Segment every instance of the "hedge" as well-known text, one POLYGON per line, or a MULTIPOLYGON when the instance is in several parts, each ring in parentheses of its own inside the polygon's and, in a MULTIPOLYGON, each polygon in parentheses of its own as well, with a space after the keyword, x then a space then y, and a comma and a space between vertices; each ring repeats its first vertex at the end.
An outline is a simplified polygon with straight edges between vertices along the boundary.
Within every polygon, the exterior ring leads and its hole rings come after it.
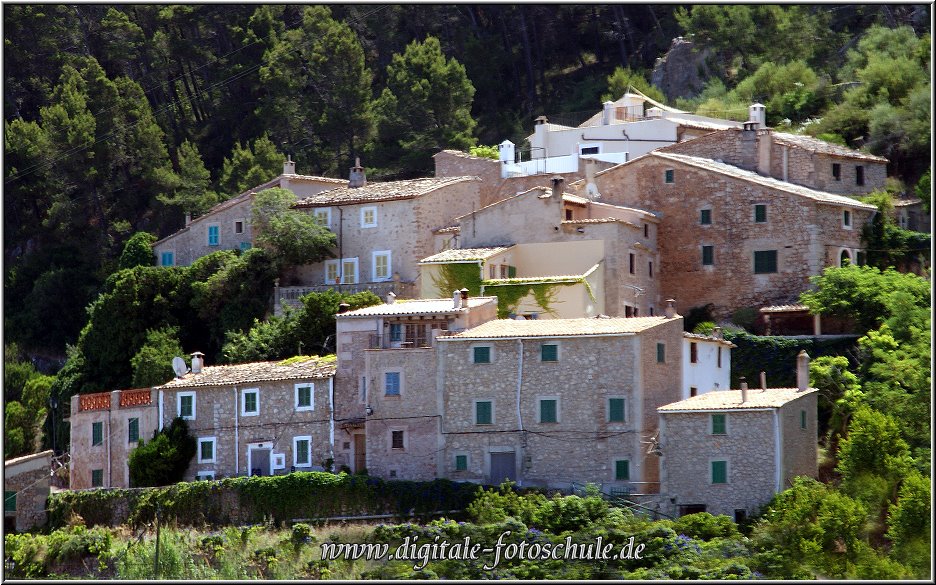
POLYGON ((796 357, 801 350, 805 350, 811 359, 826 355, 843 355, 852 359, 849 354, 856 345, 858 336, 827 338, 817 338, 813 337, 795 338, 779 336, 760 336, 742 332, 727 330, 724 334, 725 338, 738 346, 731 353, 731 388, 738 388, 740 384, 740 377, 744 376, 750 387, 759 387, 759 377, 761 370, 766 373, 768 387, 796 387, 796 357))

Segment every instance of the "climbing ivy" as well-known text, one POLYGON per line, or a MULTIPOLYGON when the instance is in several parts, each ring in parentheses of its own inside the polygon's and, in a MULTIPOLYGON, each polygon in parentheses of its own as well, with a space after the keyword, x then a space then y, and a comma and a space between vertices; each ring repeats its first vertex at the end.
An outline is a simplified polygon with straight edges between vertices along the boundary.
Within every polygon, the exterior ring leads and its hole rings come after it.
POLYGON ((433 283, 437 288, 442 296, 446 296, 450 294, 455 290, 459 290, 463 288, 467 288, 470 295, 476 296, 480 296, 481 278, 481 269, 475 261, 468 263, 458 263, 444 264, 439 266, 440 270, 438 276, 433 276, 433 283))

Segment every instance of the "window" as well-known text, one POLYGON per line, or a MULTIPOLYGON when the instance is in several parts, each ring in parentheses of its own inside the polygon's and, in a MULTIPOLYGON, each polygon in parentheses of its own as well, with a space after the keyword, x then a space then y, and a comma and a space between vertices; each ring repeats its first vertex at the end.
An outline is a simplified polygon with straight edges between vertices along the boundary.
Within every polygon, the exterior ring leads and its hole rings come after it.
POLYGON ((216 437, 207 437, 205 438, 199 438, 198 442, 197 463, 216 463, 216 437))
POLYGON ((390 326, 390 342, 402 342, 402 330, 403 332, 402 324, 398 323, 391 323, 390 326))
POLYGON ((842 222, 844 228, 850 229, 852 225, 851 218, 851 214, 849 210, 843 210, 843 218, 842 222))
POLYGON ((546 362, 554 362, 558 361, 558 345, 554 344, 543 344, 541 347, 541 361, 546 362))
POLYGON ((702 266, 710 266, 714 264, 714 246, 710 245, 702 245, 702 266))
POLYGON ((313 216, 318 224, 324 227, 330 227, 331 212, 331 208, 318 208, 313 211, 313 216))
POLYGON ((405 449, 404 436, 404 431, 400 430, 392 430, 391 433, 391 449, 405 449))
POLYGON ((295 408, 297 411, 306 410, 314 410, 313 387, 315 386, 311 383, 302 383, 294 385, 295 395, 295 408))
POLYGON ((547 399, 540 399, 539 402, 540 423, 558 423, 558 399, 554 398, 549 398, 547 399))
POLYGON ((17 491, 10 491, 4 490, 4 512, 16 512, 16 501, 17 491))
POLYGON ((128 419, 128 443, 135 443, 139 441, 139 418, 134 417, 128 419))
POLYGON ((491 363, 491 348, 488 346, 479 346, 473 348, 473 363, 478 364, 485 363, 491 363))
POLYGON ((711 484, 724 484, 728 483, 728 468, 727 461, 720 460, 720 461, 711 461, 711 484))
POLYGON ((92 425, 92 446, 98 446, 103 444, 103 422, 94 422, 92 425))
POLYGON ((489 266, 489 279, 493 279, 497 278, 497 266, 493 264, 492 264, 490 265, 489 266))
POLYGON ((103 469, 91 469, 91 487, 103 487, 104 484, 103 479, 103 469))
POLYGON ((339 281, 338 260, 329 260, 325 262, 325 284, 337 284, 339 281))
POLYGON ((455 471, 466 471, 468 468, 468 456, 464 454, 456 454, 455 457, 455 471))
POLYGON ((508 273, 509 275, 509 270, 507 265, 502 264, 500 267, 500 278, 504 279, 509 278, 508 273))
POLYGON ((644 238, 649 238, 649 224, 645 223, 643 224, 644 234, 644 238))
POLYGON ((181 392, 177 394, 177 415, 187 420, 194 420, 196 417, 196 398, 194 392, 181 392))
POLYGON ((240 234, 244 233, 244 221, 242 220, 238 220, 234 221, 234 233, 236 234, 240 234))
POLYGON ((174 252, 170 251, 165 251, 161 253, 161 260, 160 262, 161 266, 174 266, 174 252))
POLYGON ((629 460, 623 460, 619 459, 614 461, 615 476, 615 480, 622 481, 626 481, 630 479, 629 474, 629 460))
POLYGON ((200 471, 196 473, 195 478, 196 481, 205 481, 214 480, 215 476, 215 471, 200 471))
POLYGON ((758 204, 754 206, 754 217, 755 223, 767 223, 767 206, 764 204, 758 204))
POLYGON ((806 429, 807 427, 807 421, 806 412, 805 410, 801 410, 800 415, 800 423, 801 429, 806 429))
POLYGON ((777 250, 769 250, 767 251, 754 251, 754 273, 758 274, 777 273, 777 250))
POLYGON ((243 241, 239 243, 239 248, 242 252, 248 250, 252 248, 252 244, 247 241, 243 241))
POLYGON ((311 449, 312 443, 311 436, 296 436, 293 440, 293 465, 296 467, 307 467, 311 466, 311 449))
POLYGON ((259 389, 255 388, 250 389, 242 389, 242 401, 241 416, 257 416, 259 413, 259 389))
POLYGON ((651 279, 653 276, 653 263, 654 262, 650 261, 648 263, 648 275, 651 279))
POLYGON ((377 208, 374 206, 370 206, 361 208, 361 228, 371 228, 377 226, 377 208))
POLYGON ((717 367, 720 368, 722 367, 722 349, 720 345, 717 349, 717 367))
POLYGON ((608 422, 617 423, 621 423, 625 422, 625 417, 626 413, 625 408, 625 398, 608 398, 608 422))
POLYGON ((401 372, 386 372, 384 377, 385 387, 385 395, 390 396, 401 396, 401 372))
POLYGON ((389 280, 391 277, 391 251, 375 251, 372 255, 373 274, 372 277, 373 281, 380 281, 389 280))
POLYGON ((585 155, 600 154, 600 146, 586 146, 582 145, 584 146, 580 146, 580 155, 585 155))
POLYGON ((840 267, 844 267, 851 263, 851 256, 849 250, 842 250, 840 254, 839 263, 840 267))
POLYGON ((635 274, 635 254, 630 252, 629 257, 629 273, 631 274, 635 274))
POLYGON ((565 220, 569 221, 573 220, 573 210, 571 209, 565 209, 565 220))
POLYGON ((698 392, 697 387, 690 387, 690 397, 694 397, 696 396, 698 392))
POLYGON ((674 183, 674 170, 672 169, 666 169, 664 175, 664 179, 665 183, 670 184, 674 183))
POLYGON ((482 425, 488 425, 493 423, 493 412, 492 401, 480 401, 475 401, 475 424, 482 425))
POLYGON ((841 181, 841 165, 838 163, 832 163, 832 176, 835 181, 841 181))
POLYGON ((712 221, 711 213, 711 209, 704 209, 700 211, 700 225, 711 225, 712 221))
POLYGON ((694 364, 698 362, 698 344, 695 342, 690 342, 690 362, 694 364))
POLYGON ((711 414, 711 434, 716 435, 726 435, 726 415, 722 413, 723 414, 711 414))
POLYGON ((220 246, 220 234, 219 225, 215 224, 211 224, 207 226, 207 238, 209 246, 220 246))
POLYGON ((858 165, 855 167, 856 173, 856 183, 858 186, 862 186, 865 184, 864 175, 864 169, 862 165, 858 165))
POLYGON ((356 257, 351 259, 346 259, 342 260, 342 271, 341 284, 354 284, 358 282, 358 261, 356 257))
POLYGON ((656 345, 657 363, 665 363, 665 343, 657 343, 656 345))

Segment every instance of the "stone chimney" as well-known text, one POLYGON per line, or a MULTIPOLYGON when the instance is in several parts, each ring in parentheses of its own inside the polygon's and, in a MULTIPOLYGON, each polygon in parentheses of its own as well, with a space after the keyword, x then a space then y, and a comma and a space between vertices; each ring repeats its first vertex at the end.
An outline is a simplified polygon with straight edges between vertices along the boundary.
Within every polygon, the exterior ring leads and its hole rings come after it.
POLYGON ((669 298, 671 299, 666 299, 665 317, 669 319, 676 317, 675 299, 669 298))
POLYGON ((748 386, 746 380, 746 378, 742 376, 740 379, 741 403, 747 402, 748 392, 748 386))
POLYGON ((350 171, 348 188, 359 188, 366 185, 366 177, 364 169, 360 164, 359 156, 355 161, 355 165, 350 171))
POLYGON ((292 175, 296 174, 295 171, 295 162, 291 161, 291 156, 288 155, 286 160, 283 165, 283 175, 292 175))
POLYGON ((810 358, 805 350, 801 350, 797 356, 797 385, 798 391, 802 392, 808 390, 809 378, 809 370, 810 358))
POLYGON ((202 368, 204 364, 203 358, 204 354, 201 352, 196 351, 191 354, 192 357, 191 362, 191 374, 199 374, 202 372, 202 368))
POLYGON ((350 305, 347 303, 340 303, 339 306, 338 310, 338 314, 340 314, 347 313, 350 309, 350 305))
POLYGON ((462 302, 461 293, 458 289, 452 292, 453 308, 456 309, 462 309, 462 302))
POLYGON ((463 306, 467 309, 469 294, 469 290, 466 288, 462 288, 459 292, 461 297, 463 306))
POLYGON ((562 193, 562 186, 564 179, 560 176, 557 175, 552 177, 552 196, 561 203, 562 193))
POLYGON ((723 331, 721 327, 717 326, 716 325, 713 329, 712 336, 716 339, 724 339, 723 331))
POLYGON ((396 295, 392 291, 387 293, 385 300, 386 304, 390 305, 395 303, 396 295))
POLYGON ((613 124, 614 120, 614 103, 610 100, 603 103, 602 120, 602 125, 609 125, 613 124))
POLYGON ((765 371, 761 371, 759 376, 760 378, 760 387, 763 391, 767 389, 766 375, 765 371))

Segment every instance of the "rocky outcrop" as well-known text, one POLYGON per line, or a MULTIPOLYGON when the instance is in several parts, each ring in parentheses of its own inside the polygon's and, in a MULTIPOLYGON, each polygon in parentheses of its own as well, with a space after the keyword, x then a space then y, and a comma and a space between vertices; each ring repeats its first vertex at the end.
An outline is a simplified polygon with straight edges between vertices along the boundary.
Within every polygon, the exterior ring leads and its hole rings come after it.
POLYGON ((705 80, 711 75, 706 62, 710 54, 709 49, 697 50, 692 42, 682 37, 678 37, 673 40, 669 49, 665 55, 657 59, 651 77, 651 83, 662 90, 667 99, 671 101, 680 97, 691 97, 696 95, 703 89, 705 80))

